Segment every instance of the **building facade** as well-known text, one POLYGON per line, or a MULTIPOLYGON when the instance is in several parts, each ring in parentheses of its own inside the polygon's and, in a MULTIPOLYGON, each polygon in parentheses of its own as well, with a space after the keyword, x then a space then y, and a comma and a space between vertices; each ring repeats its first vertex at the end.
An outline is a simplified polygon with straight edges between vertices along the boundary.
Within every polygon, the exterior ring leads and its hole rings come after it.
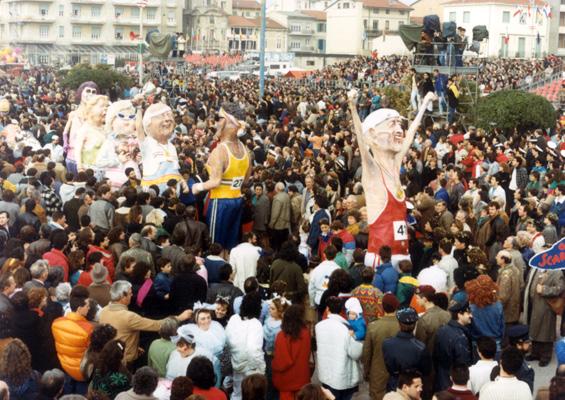
POLYGON ((286 28, 288 37, 288 52, 294 52, 317 53, 324 53, 326 49, 326 14, 321 11, 296 11, 292 12, 273 12, 268 14, 271 18, 286 28))
POLYGON ((443 4, 444 4, 452 0, 418 0, 409 5, 412 9, 410 14, 412 18, 419 19, 421 20, 424 17, 428 15, 438 15, 441 19, 443 15, 443 4))
POLYGON ((187 49, 192 51, 213 52, 221 52, 227 50, 228 44, 227 34, 229 30, 228 22, 228 18, 233 12, 233 4, 232 0, 186 0, 184 15, 184 29, 187 39, 187 49))
POLYGON ((551 0, 551 7, 552 13, 549 40, 549 52, 565 58, 565 1, 559 0, 551 0))
MULTIPOLYGON (((228 50, 231 52, 257 52, 260 48, 261 19, 257 18, 251 19, 235 15, 228 17, 228 29, 226 37, 228 41, 228 50)), ((266 25, 265 46, 266 52, 275 53, 286 52, 287 42, 286 27, 267 17, 266 25)))
POLYGON ((135 38, 139 35, 140 18, 143 18, 144 33, 156 29, 163 33, 172 33, 182 32, 182 16, 183 0, 150 0, 144 10, 137 6, 137 0, 6 0, 0 3, 0 43, 4 46, 21 47, 32 63, 51 63, 72 64, 80 62, 101 63, 107 62, 109 57, 116 58, 135 59, 138 43, 135 38))
POLYGON ((260 2, 253 0, 233 0, 233 16, 239 16, 247 18, 256 18, 261 16, 261 6, 260 2))
POLYGON ((393 53, 401 42, 398 33, 399 25, 409 24, 411 8, 398 0, 337 0, 327 10, 327 53, 334 54, 367 55, 376 50, 384 54, 393 53), (380 42, 380 49, 373 46, 374 42, 380 42))
POLYGON ((323 11, 331 5, 335 0, 267 0, 267 8, 268 12, 290 12, 304 10, 312 10, 323 11))
POLYGON ((526 58, 541 57, 547 54, 549 49, 549 42, 548 37, 550 29, 550 19, 545 16, 543 9, 545 2, 537 1, 530 5, 530 1, 526 0, 455 0, 444 4, 443 21, 454 21, 457 25, 465 28, 470 41, 473 27, 479 25, 486 25, 489 32, 489 39, 481 45, 481 56, 519 58, 526 58))

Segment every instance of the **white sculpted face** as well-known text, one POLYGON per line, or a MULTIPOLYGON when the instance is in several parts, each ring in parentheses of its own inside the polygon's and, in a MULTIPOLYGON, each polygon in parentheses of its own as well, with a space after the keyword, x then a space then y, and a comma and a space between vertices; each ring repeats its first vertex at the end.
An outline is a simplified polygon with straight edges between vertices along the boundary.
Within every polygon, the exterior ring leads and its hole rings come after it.
POLYGON ((111 128, 113 132, 125 135, 131 134, 135 134, 136 124, 136 111, 134 107, 129 107, 118 111, 115 118, 112 123, 112 127, 111 128))
POLYGON ((92 87, 85 87, 81 94, 81 102, 85 102, 87 101, 93 96, 97 94, 97 89, 92 87))
POLYGON ((104 125, 109 104, 109 100, 108 97, 100 95, 93 95, 86 103, 86 110, 85 108, 86 119, 92 123, 93 125, 100 126, 104 125))
POLYGON ((404 139, 405 139, 405 133, 402 124, 401 118, 390 118, 370 129, 367 133, 370 144, 375 147, 383 151, 397 153, 401 151, 404 139))
POLYGON ((166 142, 171 136, 174 129, 174 117, 172 112, 170 110, 159 115, 154 116, 151 120, 148 131, 155 140, 162 142, 166 142))

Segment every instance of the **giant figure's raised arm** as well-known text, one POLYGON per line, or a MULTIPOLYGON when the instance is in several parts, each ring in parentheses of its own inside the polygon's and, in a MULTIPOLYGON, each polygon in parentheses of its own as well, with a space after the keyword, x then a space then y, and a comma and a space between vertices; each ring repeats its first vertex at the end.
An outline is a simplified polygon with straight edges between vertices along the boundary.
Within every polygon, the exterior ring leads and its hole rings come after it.
POLYGON ((357 110, 358 92, 354 89, 353 89, 347 93, 349 107, 351 114, 355 133, 362 160, 365 163, 369 162, 370 158, 369 148, 365 142, 364 138, 363 133, 362 123, 357 110))
POLYGON ((420 125, 424 114, 426 110, 429 103, 433 101, 437 100, 437 96, 432 92, 428 92, 423 100, 421 105, 415 118, 410 125, 406 133, 406 136, 403 143, 401 151, 396 156, 398 160, 402 160, 412 145, 414 140, 414 136, 420 125))

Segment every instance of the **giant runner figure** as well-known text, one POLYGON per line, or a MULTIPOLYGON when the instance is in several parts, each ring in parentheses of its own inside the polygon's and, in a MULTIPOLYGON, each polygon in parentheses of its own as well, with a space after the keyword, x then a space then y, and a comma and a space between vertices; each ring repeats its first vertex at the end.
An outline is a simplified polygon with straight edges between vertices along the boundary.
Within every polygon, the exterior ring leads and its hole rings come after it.
POLYGON ((403 159, 411 146, 416 132, 419 127, 428 104, 436 99, 435 94, 430 92, 425 97, 418 113, 406 132, 402 126, 402 118, 396 110, 383 108, 373 112, 362 122, 357 111, 358 92, 352 89, 348 94, 349 105, 362 161, 362 182, 366 199, 369 228, 368 251, 365 260, 365 265, 375 267, 380 263, 378 255, 380 248, 385 245, 390 247, 392 251, 392 263, 396 264, 403 259, 409 259, 409 249, 406 205, 405 193, 400 180, 400 170, 403 159))
POLYGON ((209 198, 206 216, 212 242, 220 243, 226 250, 230 250, 239 243, 242 209, 243 211, 242 187, 249 177, 251 172, 249 155, 245 146, 238 138, 238 132, 242 127, 243 112, 235 103, 225 103, 219 112, 216 126, 219 142, 210 155, 207 164, 210 179, 205 182, 197 183, 192 186, 192 190, 195 195, 202 191, 209 191, 209 198))

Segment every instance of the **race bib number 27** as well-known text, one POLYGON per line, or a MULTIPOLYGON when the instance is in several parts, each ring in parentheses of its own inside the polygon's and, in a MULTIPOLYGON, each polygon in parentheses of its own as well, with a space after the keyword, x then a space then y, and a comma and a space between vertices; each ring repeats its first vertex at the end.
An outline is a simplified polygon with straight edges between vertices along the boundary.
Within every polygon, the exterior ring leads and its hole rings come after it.
POLYGON ((243 185, 244 177, 237 177, 232 179, 231 189, 241 189, 242 185, 243 185))
POLYGON ((403 241, 408 240, 408 230, 407 226, 406 221, 393 221, 394 240, 397 241, 403 241))

